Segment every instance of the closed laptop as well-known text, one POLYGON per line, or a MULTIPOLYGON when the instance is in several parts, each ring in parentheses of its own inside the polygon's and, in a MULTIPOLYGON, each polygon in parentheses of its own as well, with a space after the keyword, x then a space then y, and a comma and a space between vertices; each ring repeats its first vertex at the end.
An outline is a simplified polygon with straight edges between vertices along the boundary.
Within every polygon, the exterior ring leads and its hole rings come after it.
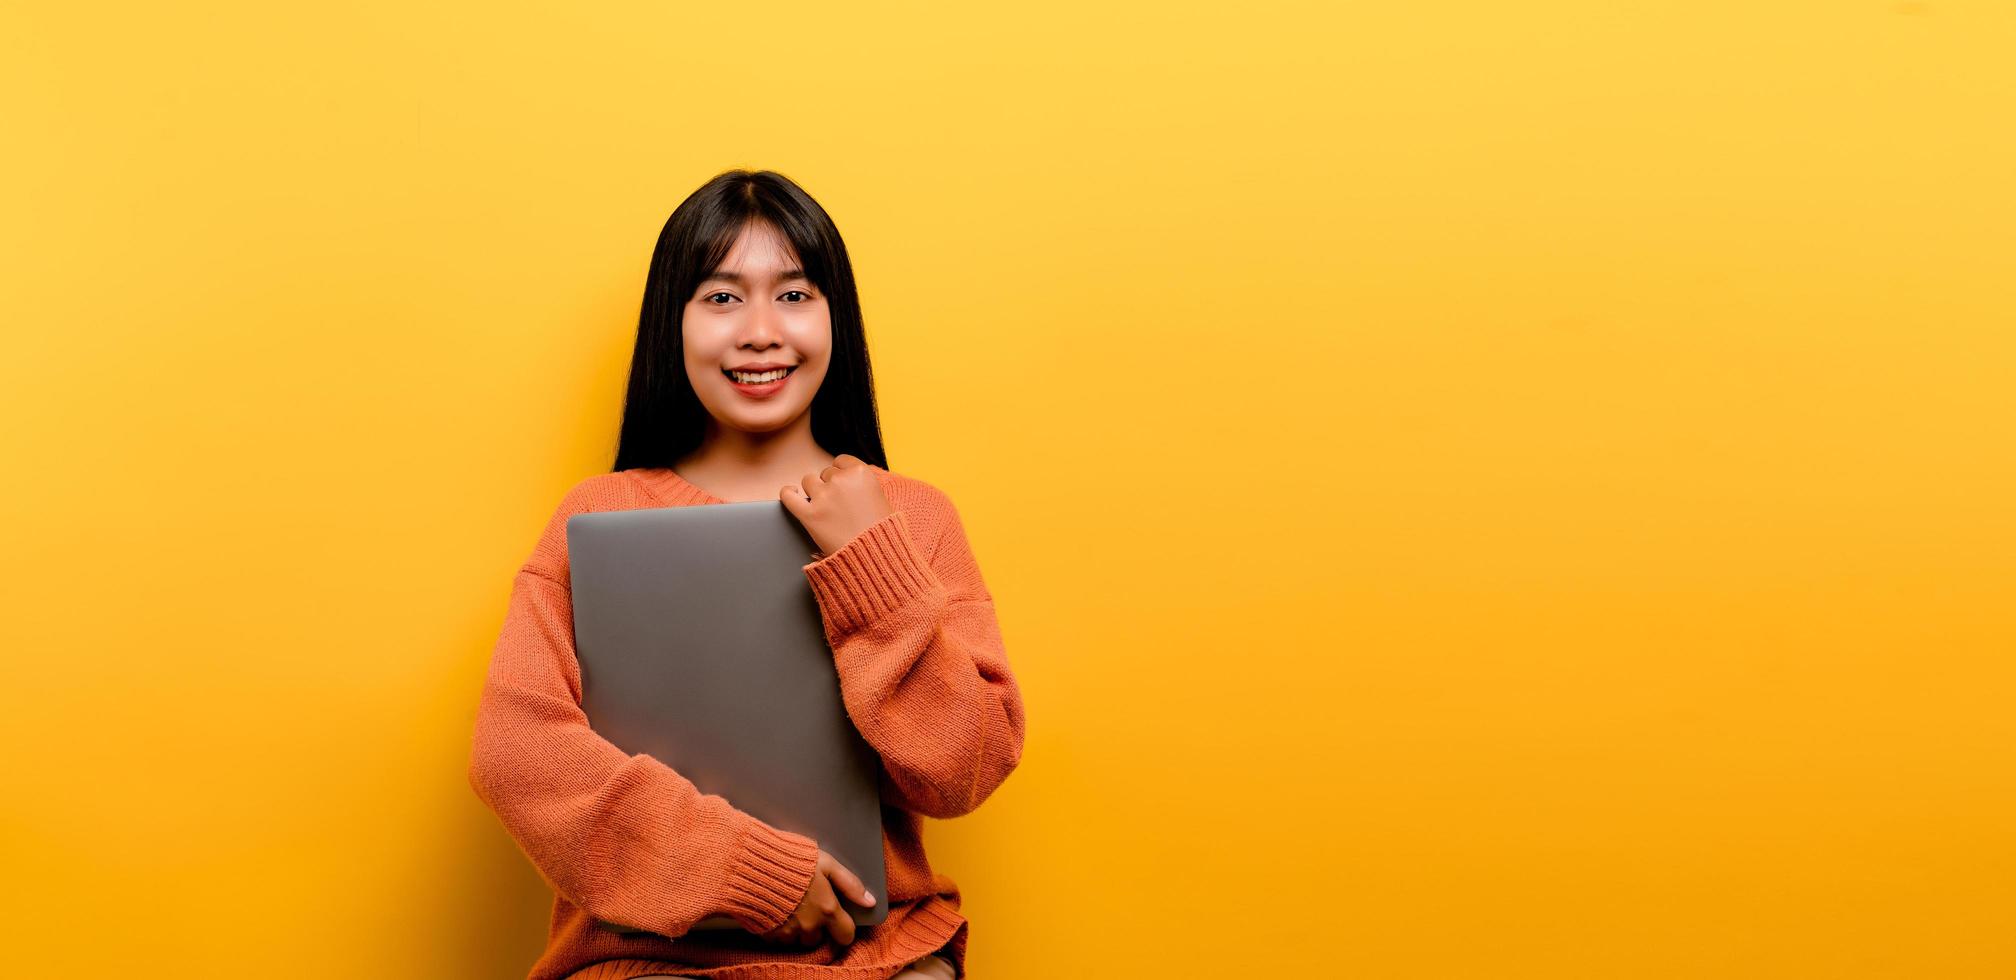
MULTIPOLYGON (((802 567, 814 559, 817 546, 780 501, 753 501, 577 514, 567 520, 575 645, 582 676, 583 708, 594 731, 629 754, 646 753, 676 770, 700 789, 777 828, 806 835, 860 878, 877 902, 871 910, 841 897, 858 926, 874 925, 886 918, 887 902, 878 775, 881 761, 847 717, 823 621, 802 567)), ((702 919, 694 931, 740 929, 725 915, 702 919)))

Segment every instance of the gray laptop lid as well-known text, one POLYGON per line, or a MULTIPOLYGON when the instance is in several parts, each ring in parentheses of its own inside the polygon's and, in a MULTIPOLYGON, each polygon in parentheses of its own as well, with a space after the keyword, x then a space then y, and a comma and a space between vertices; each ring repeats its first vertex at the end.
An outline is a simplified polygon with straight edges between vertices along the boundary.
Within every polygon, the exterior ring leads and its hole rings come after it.
MULTIPOLYGON (((877 902, 871 910, 840 896, 858 926, 879 924, 887 911, 878 757, 847 717, 820 612, 801 566, 811 562, 818 546, 779 500, 583 513, 567 521, 575 645, 582 675, 583 708, 594 731, 626 752, 648 754, 685 776, 702 792, 716 794, 769 825, 808 836, 859 877, 877 902)), ((726 915, 702 919, 694 931, 740 930, 726 915)), ((640 931, 626 925, 604 924, 621 932, 640 931)))

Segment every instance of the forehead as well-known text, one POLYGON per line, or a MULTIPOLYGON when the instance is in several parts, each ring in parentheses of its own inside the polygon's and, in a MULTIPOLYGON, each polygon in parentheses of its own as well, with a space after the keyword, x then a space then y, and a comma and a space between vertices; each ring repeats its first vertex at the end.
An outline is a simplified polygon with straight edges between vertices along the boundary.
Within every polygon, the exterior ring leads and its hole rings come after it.
POLYGON ((804 278, 802 267, 793 254, 787 241, 771 227, 757 224, 744 228, 719 264, 703 281, 756 282, 804 278))

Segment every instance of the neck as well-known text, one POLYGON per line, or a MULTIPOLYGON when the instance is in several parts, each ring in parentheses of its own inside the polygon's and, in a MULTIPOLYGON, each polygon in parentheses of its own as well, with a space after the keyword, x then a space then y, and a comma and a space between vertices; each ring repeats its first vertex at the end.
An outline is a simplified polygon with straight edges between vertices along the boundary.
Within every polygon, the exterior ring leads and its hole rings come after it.
POLYGON ((835 456, 819 446, 812 436, 808 412, 783 429, 756 433, 724 426, 712 419, 700 446, 675 464, 674 469, 688 481, 726 500, 754 500, 775 498, 783 485, 799 483, 808 473, 814 473, 832 463, 835 456))

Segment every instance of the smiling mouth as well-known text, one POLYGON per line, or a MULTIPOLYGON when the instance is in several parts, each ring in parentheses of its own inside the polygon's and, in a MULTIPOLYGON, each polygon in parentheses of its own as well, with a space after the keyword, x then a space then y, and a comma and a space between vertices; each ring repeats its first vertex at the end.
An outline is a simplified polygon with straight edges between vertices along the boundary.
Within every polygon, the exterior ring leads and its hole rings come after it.
POLYGON ((723 375, 735 384, 759 386, 778 382, 796 370, 797 364, 790 367, 760 372, 747 373, 737 372, 726 369, 722 370, 723 375))

